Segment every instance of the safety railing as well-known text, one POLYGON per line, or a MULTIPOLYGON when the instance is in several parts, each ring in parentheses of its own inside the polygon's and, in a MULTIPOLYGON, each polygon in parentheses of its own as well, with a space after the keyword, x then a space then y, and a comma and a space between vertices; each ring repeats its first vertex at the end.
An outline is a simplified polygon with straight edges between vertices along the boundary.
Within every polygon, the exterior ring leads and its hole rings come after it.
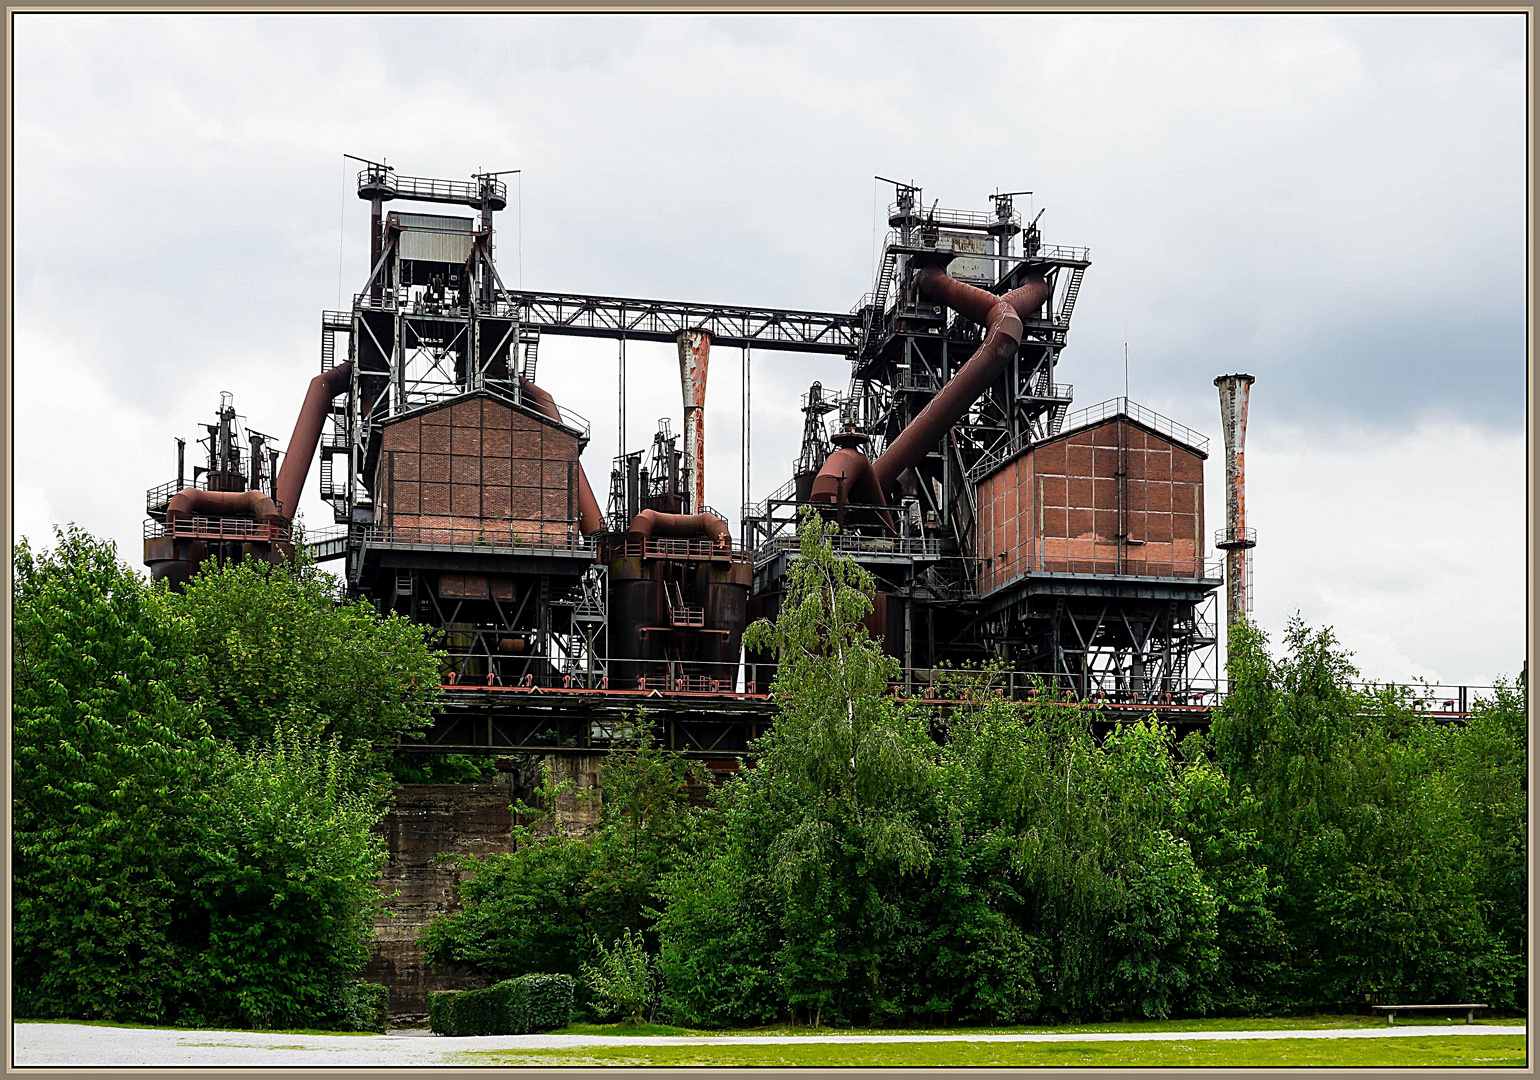
POLYGON ((1206 568, 1202 560, 1150 560, 1127 556, 1121 560, 1114 557, 1088 559, 1046 556, 1035 559, 1037 572, 1052 573, 1163 578, 1200 579, 1206 577, 1206 568))
POLYGON ((1038 258, 1049 261, 1080 262, 1089 262, 1089 248, 1085 247, 1054 245, 1039 248, 1036 254, 1038 258))
POLYGON ((1214 546, 1221 549, 1236 548, 1249 548, 1256 546, 1256 530, 1252 528, 1233 529, 1229 528, 1221 528, 1214 533, 1214 546))
POLYGON ((485 198, 506 204, 506 183, 491 177, 482 177, 474 182, 450 181, 398 175, 388 168, 371 167, 358 172, 358 186, 361 193, 376 190, 386 191, 398 198, 425 201, 459 203, 478 207, 485 198))
POLYGON ((733 550, 729 545, 718 545, 709 539, 662 537, 642 537, 631 534, 620 534, 607 537, 603 542, 603 555, 604 559, 629 558, 703 559, 715 561, 748 562, 753 553, 733 550))
POLYGON ((176 519, 168 522, 145 521, 142 535, 146 539, 157 537, 183 537, 222 540, 252 540, 270 542, 290 542, 291 530, 289 524, 277 522, 259 522, 249 518, 209 517, 194 516, 176 519))
POLYGON ((467 528, 427 525, 417 526, 377 525, 369 527, 363 534, 363 545, 376 548, 405 547, 449 548, 488 553, 526 553, 550 551, 593 553, 594 544, 579 533, 575 525, 548 522, 530 521, 525 523, 499 524, 486 523, 483 527, 467 528))
POLYGON ((1120 413, 1163 434, 1167 435, 1204 454, 1208 453, 1209 439, 1200 433, 1136 403, 1125 397, 1115 397, 1067 415, 1060 435, 1097 423, 1120 413))
MULTIPOLYGON (((889 204, 887 209, 889 221, 905 213, 917 221, 942 227, 956 227, 985 230, 998 225, 1002 219, 995 213, 942 208, 926 209, 917 203, 905 210, 896 203, 889 204)), ((1019 227, 1021 219, 1018 211, 1012 209, 1007 219, 1010 223, 1019 227)))
POLYGON ((196 477, 190 482, 173 480, 146 490, 146 511, 151 513, 164 510, 172 497, 180 491, 189 488, 200 490, 207 490, 207 480, 206 475, 196 477))
MULTIPOLYGON (((776 663, 735 662, 713 663, 598 656, 553 662, 543 657, 499 654, 463 649, 450 649, 443 664, 443 686, 447 692, 604 692, 639 698, 696 695, 763 699, 771 694, 777 670, 776 663)), ((1105 709, 1113 715, 1150 711, 1171 719, 1191 714, 1197 720, 1227 700, 1228 680, 1209 678, 1184 679, 1167 676, 1140 676, 1122 672, 1053 673, 1004 668, 964 669, 941 667, 900 667, 888 686, 894 698, 938 705, 974 705, 998 698, 1045 705, 1058 704, 1105 709)), ((1355 682, 1352 688, 1362 691, 1380 690, 1392 702, 1431 719, 1459 719, 1495 696, 1496 688, 1484 685, 1382 684, 1355 682)), ((1374 710, 1370 694, 1364 708, 1374 710)))
MULTIPOLYGON (((870 537, 841 532, 830 539, 835 551, 852 554, 892 554, 919 557, 938 558, 942 555, 940 539, 917 537, 870 537)), ((763 562, 778 552, 799 550, 800 542, 796 535, 779 535, 760 545, 756 553, 757 561, 763 562)))
POLYGON ((444 690, 451 692, 497 691, 502 692, 607 692, 644 698, 678 694, 765 698, 774 675, 775 665, 740 662, 715 663, 688 661, 595 657, 591 665, 585 660, 553 663, 545 658, 451 649, 447 652, 442 673, 444 690))

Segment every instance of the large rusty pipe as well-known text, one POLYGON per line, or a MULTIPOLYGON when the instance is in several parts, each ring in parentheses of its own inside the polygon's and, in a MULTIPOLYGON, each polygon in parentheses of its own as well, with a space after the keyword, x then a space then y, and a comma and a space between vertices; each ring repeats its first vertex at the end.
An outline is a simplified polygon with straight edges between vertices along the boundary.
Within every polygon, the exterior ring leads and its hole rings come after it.
POLYGON ((273 500, 260 491, 230 492, 209 491, 193 488, 187 488, 172 496, 167 505, 166 518, 168 523, 198 516, 221 517, 249 517, 260 523, 284 519, 273 500))
MULTIPOLYGON (((578 501, 580 530, 585 536, 605 529, 603 514, 580 462, 577 473, 578 483, 578 501)), ((535 410, 558 423, 562 422, 559 410, 552 396, 531 381, 520 377, 521 392, 535 410)))
POLYGON ((691 329, 680 332, 677 339, 684 417, 684 458, 691 475, 688 511, 698 514, 705 505, 705 462, 704 409, 711 338, 705 329, 691 329))
POLYGON ((316 452, 325 418, 333 398, 348 388, 353 367, 349 360, 311 379, 275 487, 278 511, 291 521, 297 512, 310 464, 316 452))
POLYGON ((1015 353, 1023 333, 1023 321, 1047 302, 1050 289, 1040 271, 1031 275, 1024 284, 1000 297, 947 276, 939 266, 923 267, 917 279, 921 289, 935 299, 986 328, 985 339, 969 359, 873 464, 877 484, 885 493, 893 489, 900 475, 918 463, 1001 374, 1015 353))
POLYGON ((886 500, 872 463, 866 456, 856 449, 845 447, 831 453, 813 480, 810 497, 811 501, 821 503, 854 503, 868 505, 886 505, 886 500))
POLYGON ((731 547, 730 531, 727 522, 714 514, 704 513, 689 515, 663 513, 649 509, 642 511, 634 517, 630 525, 629 533, 644 538, 654 535, 689 538, 705 534, 717 548, 731 547))

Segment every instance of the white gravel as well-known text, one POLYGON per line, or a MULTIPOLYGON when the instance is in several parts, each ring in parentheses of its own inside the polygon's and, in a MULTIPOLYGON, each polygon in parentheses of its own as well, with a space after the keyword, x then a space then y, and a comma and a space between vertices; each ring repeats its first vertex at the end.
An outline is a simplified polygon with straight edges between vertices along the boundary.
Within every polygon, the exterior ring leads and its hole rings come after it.
POLYGON ((460 1052, 511 1049, 573 1049, 588 1046, 823 1043, 1012 1042, 1104 1042, 1340 1038, 1382 1038, 1527 1034, 1526 1026, 1470 1025, 1405 1025, 1323 1030, 1140 1032, 1061 1034, 1038 1033, 793 1035, 787 1036, 585 1036, 560 1034, 447 1038, 416 1030, 364 1036, 320 1035, 285 1035, 245 1032, 123 1028, 70 1024, 14 1023, 13 1067, 318 1066, 341 1067, 451 1065, 460 1052))

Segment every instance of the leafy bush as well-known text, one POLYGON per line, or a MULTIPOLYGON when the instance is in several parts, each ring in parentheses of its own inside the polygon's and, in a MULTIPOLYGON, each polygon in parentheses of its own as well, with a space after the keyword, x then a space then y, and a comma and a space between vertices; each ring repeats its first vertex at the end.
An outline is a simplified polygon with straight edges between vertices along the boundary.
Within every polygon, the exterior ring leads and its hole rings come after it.
POLYGON ((226 745, 217 755, 204 839, 187 864, 192 915, 173 930, 190 963, 182 984, 190 997, 187 1008, 207 1018, 233 1019, 246 1027, 308 1027, 368 959, 378 898, 377 882, 387 859, 382 839, 371 830, 383 813, 377 782, 357 754, 343 752, 335 735, 331 740, 279 729, 267 744, 240 751, 226 745))
POLYGON ((359 980, 346 983, 342 988, 337 1004, 336 1012, 338 1019, 336 1030, 382 1032, 387 1031, 389 1011, 389 994, 386 986, 359 980))
POLYGON ((636 1024, 654 1019, 660 999, 660 985, 657 959, 647 951, 640 934, 634 934, 628 927, 609 949, 601 942, 595 942, 597 960, 582 966, 583 978, 604 1016, 619 1015, 636 1024))

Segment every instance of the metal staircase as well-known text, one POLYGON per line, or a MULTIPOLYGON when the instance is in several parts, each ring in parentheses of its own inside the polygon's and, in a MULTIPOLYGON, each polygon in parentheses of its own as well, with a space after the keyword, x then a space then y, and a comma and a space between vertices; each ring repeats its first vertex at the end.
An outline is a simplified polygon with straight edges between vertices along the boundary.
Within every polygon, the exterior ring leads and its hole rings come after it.
POLYGON ((704 627, 704 608, 691 606, 686 603, 679 581, 665 582, 665 594, 671 626, 676 628, 697 629, 704 627))
POLYGON ((1066 289, 1055 324, 1060 331, 1067 331, 1084 275, 1085 267, 1072 267, 1069 284, 1066 289))
POLYGON ((520 343, 524 348, 524 354, 521 374, 523 378, 531 382, 535 382, 538 359, 538 351, 540 336, 538 330, 521 330, 520 337, 520 343))

